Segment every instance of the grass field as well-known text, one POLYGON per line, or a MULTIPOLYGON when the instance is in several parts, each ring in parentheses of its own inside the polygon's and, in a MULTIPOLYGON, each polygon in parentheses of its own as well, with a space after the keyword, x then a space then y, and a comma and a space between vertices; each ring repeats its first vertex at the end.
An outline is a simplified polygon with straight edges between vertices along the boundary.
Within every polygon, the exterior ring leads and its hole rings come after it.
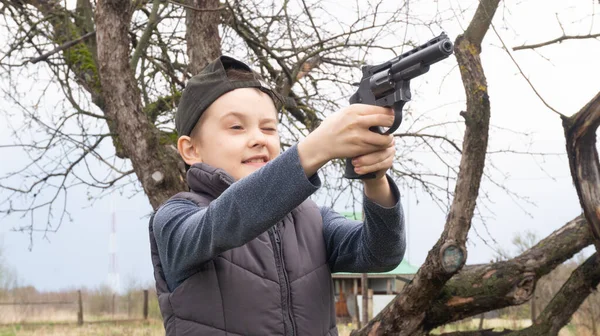
POLYGON ((164 331, 161 320, 150 320, 148 321, 133 321, 111 322, 97 322, 87 323, 82 326, 78 326, 72 323, 38 324, 18 324, 10 326, 0 326, 0 336, 97 336, 164 336, 164 331))
MULTIPOLYGON (((164 329, 160 320, 150 320, 148 321, 131 321, 109 322, 95 322, 87 323, 82 326, 78 326, 72 323, 37 323, 8 325, 0 326, 0 336, 164 336, 164 329)), ((353 327, 345 325, 339 325, 339 336, 348 336, 353 327)))
MULTIPOLYGON (((127 321, 111 322, 101 321, 85 323, 82 327, 72 323, 37 323, 6 325, 0 326, 0 336, 164 336, 164 330, 162 325, 162 321, 153 319, 146 321, 127 321)), ((529 321, 519 321, 519 322, 498 319, 494 320, 487 320, 488 324, 483 326, 486 328, 494 328, 499 329, 506 328, 525 327, 529 321)), ((472 323, 460 323, 448 326, 441 330, 436 330, 431 334, 437 334, 443 332, 474 330, 478 328, 472 323)), ((592 334, 578 332, 573 326, 568 325, 558 334, 561 336, 583 336, 592 334)), ((352 325, 338 325, 339 333, 340 336, 348 336, 350 331, 354 329, 352 325)))

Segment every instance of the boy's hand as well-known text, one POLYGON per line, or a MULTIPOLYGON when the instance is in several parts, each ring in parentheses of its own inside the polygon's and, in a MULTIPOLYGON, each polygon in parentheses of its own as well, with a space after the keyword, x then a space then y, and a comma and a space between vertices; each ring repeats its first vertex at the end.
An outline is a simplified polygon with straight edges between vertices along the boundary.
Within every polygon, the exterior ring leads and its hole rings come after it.
POLYGON ((395 146, 393 141, 388 148, 383 150, 363 155, 353 159, 353 164, 355 167, 355 171, 359 174, 364 174, 372 172, 376 173, 376 179, 363 179, 365 196, 374 202, 384 207, 393 207, 398 201, 394 196, 385 175, 388 169, 392 167, 395 154, 395 146))
MULTIPOLYGON (((385 149, 356 157, 352 161, 356 173, 361 175, 373 172, 376 174, 376 180, 384 178, 387 171, 392 167, 395 156, 395 143, 393 138, 392 141, 385 149)), ((364 182, 367 182, 373 179, 365 179, 364 182)))
POLYGON ((370 131, 369 127, 376 126, 389 127, 393 124, 394 116, 393 109, 363 104, 353 104, 331 115, 322 122, 320 126, 298 144, 298 150, 301 162, 307 176, 311 176, 323 165, 331 159, 340 158, 352 158, 375 152, 385 151, 393 142, 393 136, 380 134, 370 131))

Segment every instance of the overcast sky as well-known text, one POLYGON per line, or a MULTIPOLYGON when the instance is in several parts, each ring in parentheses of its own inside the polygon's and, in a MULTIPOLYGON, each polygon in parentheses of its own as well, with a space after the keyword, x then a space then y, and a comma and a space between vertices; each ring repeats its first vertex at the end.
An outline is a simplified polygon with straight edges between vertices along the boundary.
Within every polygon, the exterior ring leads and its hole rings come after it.
MULTIPOLYGON (((490 169, 493 179, 517 194, 530 200, 534 205, 517 199, 487 181, 481 187, 489 198, 480 209, 487 225, 475 218, 468 243, 468 263, 488 262, 495 257, 494 246, 509 247, 513 234, 530 230, 544 237, 581 213, 575 189, 572 184, 564 147, 564 138, 560 119, 538 99, 504 50, 495 32, 491 28, 485 38, 482 60, 489 86, 493 127, 490 134, 490 150, 507 149, 561 154, 545 156, 490 154, 491 161, 497 169, 490 169), (529 133, 529 138, 503 129, 529 133)), ((109 238, 111 219, 111 198, 107 197, 89 206, 84 188, 70 191, 72 222, 65 222, 57 234, 51 234, 46 241, 36 236, 31 252, 29 237, 9 230, 27 223, 14 216, 0 219, 0 235, 5 260, 17 273, 22 285, 33 285, 42 290, 99 286, 107 280, 109 260, 109 238)), ((560 112, 569 115, 575 113, 600 90, 597 79, 600 75, 600 43, 597 39, 566 42, 532 51, 512 52, 518 63, 547 102, 560 112)), ((588 0, 576 0, 566 8, 562 1, 540 1, 511 2, 499 10, 494 21, 497 31, 509 47, 546 41, 563 35, 556 13, 569 35, 600 33, 600 27, 593 22, 592 15, 600 6, 588 0), (510 22, 510 29, 501 28, 504 22, 510 22)), ((131 197, 115 194, 113 198, 117 226, 118 268, 123 286, 134 284, 153 285, 147 231, 148 217, 151 207, 143 194, 131 197)), ((455 60, 452 56, 422 78, 413 82, 413 88, 419 92, 409 106, 416 112, 428 111, 428 117, 438 120, 459 120, 458 113, 464 109, 464 94, 455 60)), ((412 193, 402 189, 409 228, 407 261, 419 266, 443 229, 446 214, 419 191, 412 193)), ((1 156, 0 175, 5 174, 27 161, 27 157, 17 151, 2 151, 1 156)), ((453 40, 471 20, 472 11, 463 17, 447 24, 443 28, 453 40)), ((425 32, 407 32, 413 39, 425 42, 434 36, 425 32)), ((11 143, 12 139, 4 132, 0 132, 0 144, 11 143)), ((0 100, 4 111, 10 111, 10 103, 0 100)), ((426 16, 427 8, 420 7, 413 10, 426 16)), ((374 56, 373 62, 385 61, 374 56)), ((453 1, 453 7, 458 8, 458 1, 453 1)), ((463 9, 467 2, 459 1, 463 9)), ((423 160, 427 160, 427 153, 423 153, 423 160)))

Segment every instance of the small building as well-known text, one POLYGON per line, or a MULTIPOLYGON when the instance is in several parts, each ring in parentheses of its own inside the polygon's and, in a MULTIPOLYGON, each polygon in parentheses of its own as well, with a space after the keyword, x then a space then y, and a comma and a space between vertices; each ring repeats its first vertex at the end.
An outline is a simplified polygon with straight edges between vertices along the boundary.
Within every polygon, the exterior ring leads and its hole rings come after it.
MULTIPOLYGON (((397 294, 401 292, 405 284, 411 281, 418 269, 414 266, 403 260, 398 267, 388 272, 378 273, 367 273, 368 281, 368 288, 373 291, 373 295, 392 294, 397 294)), ((334 282, 336 295, 343 291, 346 294, 353 293, 362 294, 362 273, 341 273, 333 273, 332 276, 334 282)))
MULTIPOLYGON (((380 312, 395 296, 401 292, 405 285, 411 281, 416 273, 418 268, 403 260, 398 267, 388 272, 374 273, 367 273, 367 282, 369 306, 369 314, 370 318, 380 312)), ((358 321, 362 308, 362 273, 351 273, 341 272, 332 274, 333 281, 335 289, 336 307, 336 315, 342 323, 354 321, 358 321)), ((360 219, 363 215, 349 212, 341 212, 345 217, 355 219, 360 219)))

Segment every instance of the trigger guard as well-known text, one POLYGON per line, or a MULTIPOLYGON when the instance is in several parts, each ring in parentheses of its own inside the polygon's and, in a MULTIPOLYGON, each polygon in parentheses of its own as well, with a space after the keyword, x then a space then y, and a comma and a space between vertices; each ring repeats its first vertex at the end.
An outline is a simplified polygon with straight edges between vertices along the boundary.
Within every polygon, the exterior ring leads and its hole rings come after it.
POLYGON ((401 101, 394 103, 393 109, 395 114, 394 121, 391 127, 385 132, 382 134, 387 135, 392 134, 393 132, 397 130, 400 125, 401 124, 403 115, 402 110, 406 102, 402 101, 401 101))

